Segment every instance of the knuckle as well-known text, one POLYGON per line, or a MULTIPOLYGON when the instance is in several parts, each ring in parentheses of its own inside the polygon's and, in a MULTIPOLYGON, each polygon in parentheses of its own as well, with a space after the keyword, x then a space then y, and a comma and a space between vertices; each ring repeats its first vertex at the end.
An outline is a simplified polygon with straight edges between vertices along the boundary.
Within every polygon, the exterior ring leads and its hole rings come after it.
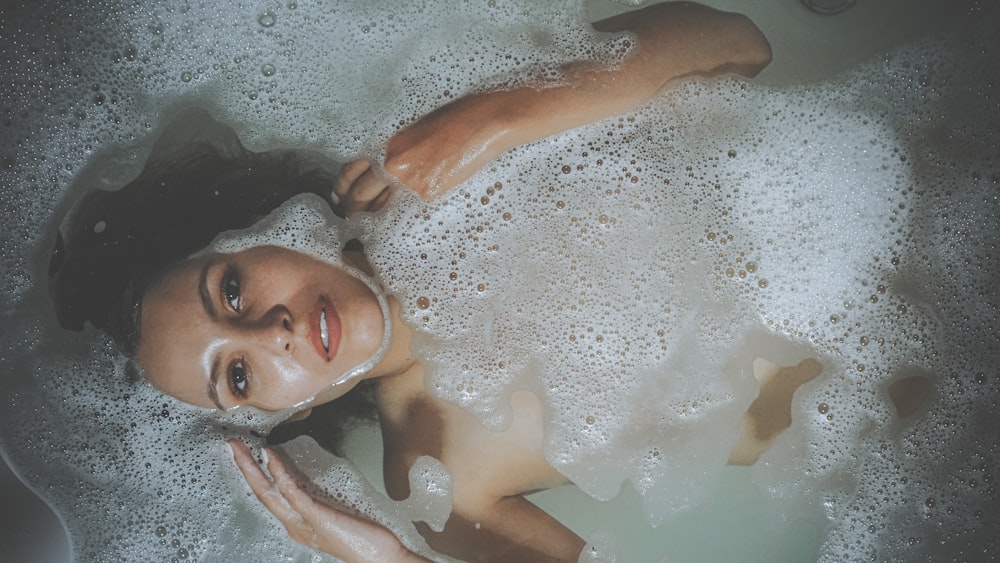
POLYGON ((370 165, 367 161, 362 159, 358 159, 350 162, 345 165, 342 172, 343 174, 356 175, 366 169, 370 165))

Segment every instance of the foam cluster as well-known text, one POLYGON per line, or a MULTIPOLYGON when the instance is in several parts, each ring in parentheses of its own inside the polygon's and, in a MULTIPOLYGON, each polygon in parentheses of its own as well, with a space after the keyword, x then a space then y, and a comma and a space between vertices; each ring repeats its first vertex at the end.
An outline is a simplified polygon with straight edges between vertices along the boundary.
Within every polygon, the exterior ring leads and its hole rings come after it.
MULTIPOLYGON (((730 78, 677 83, 640 110, 513 150, 441 199, 430 203, 401 191, 386 210, 353 224, 384 288, 401 302, 435 394, 465 407, 490 429, 509 424, 511 393, 534 391, 548 406, 545 452, 549 461, 591 496, 608 500, 629 480, 642 497, 641 510, 652 524, 669 528, 679 507, 696 505, 724 467, 744 413, 759 391, 750 366, 758 356, 782 366, 817 357, 824 373, 799 389, 792 404, 793 425, 749 472, 757 487, 789 502, 775 521, 796 522, 792 504, 819 507, 828 529, 813 549, 821 560, 947 558, 972 560, 996 546, 995 483, 1000 435, 993 420, 1000 389, 1000 293, 995 233, 1000 232, 1000 109, 988 74, 997 50, 988 9, 974 26, 921 39, 826 83, 773 89, 730 78)), ((577 2, 490 1, 459 3, 369 2, 178 2, 94 0, 56 4, 45 14, 13 10, 0 44, 8 63, 3 88, 13 110, 5 114, 0 167, 0 292, 4 314, 0 392, 4 455, 64 519, 80 560, 308 560, 313 552, 291 541, 244 485, 222 439, 250 434, 135 382, 127 363, 97 332, 68 333, 57 327, 45 290, 45 264, 59 219, 83 190, 120 187, 140 171, 161 124, 181 106, 199 105, 234 127, 251 150, 300 146, 340 158, 379 157, 386 139, 419 116, 470 91, 514 85, 540 75, 558 80, 560 63, 581 58, 613 63, 627 53, 625 36, 593 33, 577 2)), ((414 549, 430 553, 410 522, 420 519, 439 530, 450 508, 450 478, 434 460, 421 460, 411 474, 412 499, 389 502, 351 465, 300 439, 285 451, 325 499, 386 524, 414 549)), ((584 557, 607 560, 615 539, 599 532, 584 557)), ((305 208, 294 215, 307 231, 319 219, 305 208)))

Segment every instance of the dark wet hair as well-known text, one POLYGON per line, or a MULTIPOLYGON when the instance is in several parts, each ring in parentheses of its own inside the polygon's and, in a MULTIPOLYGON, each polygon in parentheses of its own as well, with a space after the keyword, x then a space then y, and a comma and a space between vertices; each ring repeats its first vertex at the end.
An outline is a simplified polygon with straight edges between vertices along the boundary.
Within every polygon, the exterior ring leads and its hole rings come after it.
POLYGON ((66 329, 81 330, 86 322, 109 333, 122 353, 134 355, 139 339, 140 306, 145 293, 170 271, 225 230, 246 228, 295 194, 312 192, 328 200, 340 165, 320 155, 302 151, 280 150, 256 153, 244 149, 233 131, 198 110, 175 120, 163 131, 140 175, 118 191, 92 190, 85 194, 66 217, 58 233, 49 269, 49 288, 59 322, 66 329))
MULTIPOLYGON (((61 326, 79 332, 87 322, 109 334, 121 352, 132 358, 140 341, 141 306, 144 295, 170 272, 224 231, 248 227, 294 195, 310 192, 329 200, 340 164, 310 151, 278 150, 256 153, 245 149, 232 129, 220 123, 202 110, 188 110, 163 129, 140 175, 117 191, 92 190, 85 193, 66 216, 59 230, 49 268, 49 291, 61 326)), ((332 403, 327 416, 327 447, 336 452, 349 419, 374 419, 374 405, 369 389, 359 389, 332 403)))

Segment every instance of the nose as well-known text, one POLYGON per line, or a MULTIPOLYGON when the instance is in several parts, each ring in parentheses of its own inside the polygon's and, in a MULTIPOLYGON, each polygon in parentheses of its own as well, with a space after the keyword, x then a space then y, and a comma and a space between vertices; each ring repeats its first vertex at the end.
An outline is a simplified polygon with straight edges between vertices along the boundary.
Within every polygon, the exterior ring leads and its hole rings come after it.
POLYGON ((256 344, 276 353, 289 353, 293 351, 294 327, 292 316, 287 308, 279 305, 268 310, 251 328, 252 336, 256 344))

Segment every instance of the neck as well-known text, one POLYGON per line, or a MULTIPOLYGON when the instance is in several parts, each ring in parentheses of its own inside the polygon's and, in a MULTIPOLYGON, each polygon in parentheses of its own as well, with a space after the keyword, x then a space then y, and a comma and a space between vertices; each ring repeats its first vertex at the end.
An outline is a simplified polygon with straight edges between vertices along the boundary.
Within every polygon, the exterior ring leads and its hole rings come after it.
POLYGON ((401 317, 401 305, 394 297, 389 296, 387 300, 389 307, 389 321, 391 325, 390 341, 388 349, 382 359, 365 378, 377 378, 390 377, 410 370, 417 362, 410 349, 412 337, 412 332, 408 324, 401 317))
POLYGON ((424 380, 424 366, 415 358, 410 349, 412 334, 411 328, 401 317, 401 306, 395 298, 390 297, 389 302, 393 331, 392 341, 384 359, 373 372, 372 377, 377 377, 375 389, 375 400, 383 426, 387 424, 400 423, 405 419, 415 401, 420 401, 428 396, 424 380))

